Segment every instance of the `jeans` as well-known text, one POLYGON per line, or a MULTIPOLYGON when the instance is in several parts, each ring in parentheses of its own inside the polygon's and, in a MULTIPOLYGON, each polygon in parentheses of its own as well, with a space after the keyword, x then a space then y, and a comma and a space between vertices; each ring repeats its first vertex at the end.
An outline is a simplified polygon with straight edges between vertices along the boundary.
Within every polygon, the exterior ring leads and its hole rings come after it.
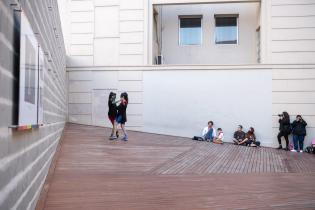
POLYGON ((293 135, 294 149, 295 150, 300 151, 298 150, 302 150, 303 152, 304 140, 305 136, 303 135, 293 135))
POLYGON ((213 141, 213 128, 209 129, 209 130, 204 137, 205 140, 208 140, 213 141))

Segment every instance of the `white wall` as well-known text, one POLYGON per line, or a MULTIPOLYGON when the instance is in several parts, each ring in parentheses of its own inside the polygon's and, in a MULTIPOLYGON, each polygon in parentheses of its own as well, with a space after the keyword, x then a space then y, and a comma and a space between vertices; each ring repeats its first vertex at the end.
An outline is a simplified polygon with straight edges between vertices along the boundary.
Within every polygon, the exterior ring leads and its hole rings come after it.
POLYGON ((274 142, 272 138, 271 119, 270 114, 272 110, 271 97, 271 90, 272 72, 270 68, 269 70, 222 70, 200 71, 196 70, 186 71, 162 71, 164 72, 150 71, 144 72, 144 125, 143 130, 148 132, 190 137, 194 135, 200 135, 202 130, 207 124, 209 120, 214 121, 216 128, 221 127, 225 133, 226 137, 226 141, 231 141, 234 132, 239 124, 242 124, 246 130, 251 126, 255 128, 258 139, 266 146, 274 146, 274 142))
POLYGON ((129 130, 133 130, 190 137, 194 135, 198 135, 209 119, 213 120, 217 127, 222 127, 227 135, 226 141, 230 141, 236 125, 243 124, 245 128, 252 126, 256 129, 258 137, 265 146, 277 147, 276 136, 278 132, 277 114, 285 110, 294 116, 301 113, 308 123, 305 145, 309 144, 315 136, 315 101, 315 88, 314 83, 315 65, 241 65, 239 66, 149 66, 127 67, 105 67, 69 68, 69 121, 77 123, 111 127, 107 117, 107 99, 109 91, 113 90, 119 93, 126 90, 129 94, 130 102, 127 112, 128 118, 127 126, 129 130), (239 94, 243 95, 242 100, 236 100, 239 94), (246 98, 251 98, 250 102, 245 102, 246 98), (211 92, 214 99, 210 97, 211 92))
POLYGON ((144 38, 145 33, 144 29, 145 5, 145 0, 110 0, 83 0, 79 1, 75 0, 70 0, 69 13, 70 24, 70 29, 69 33, 70 39, 68 40, 70 48, 67 61, 67 66, 100 66, 135 65, 141 65, 145 64, 145 57, 144 53, 145 49, 144 38))
POLYGON ((161 6, 160 13, 162 20, 162 54, 164 57, 165 64, 248 64, 257 62, 257 49, 256 30, 258 26, 259 3, 235 3, 231 4, 214 4, 192 5, 173 5, 161 6), (238 23, 239 39, 237 44, 215 45, 215 14, 239 14, 238 23), (179 45, 179 25, 178 16, 181 15, 202 15, 202 44, 199 46, 183 46, 179 45))

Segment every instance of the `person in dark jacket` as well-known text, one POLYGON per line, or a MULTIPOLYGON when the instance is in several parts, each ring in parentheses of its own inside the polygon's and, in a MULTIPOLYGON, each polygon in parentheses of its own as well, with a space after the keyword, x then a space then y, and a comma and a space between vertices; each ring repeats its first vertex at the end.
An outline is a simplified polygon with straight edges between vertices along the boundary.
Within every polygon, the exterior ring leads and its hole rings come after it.
POLYGON ((276 149, 282 149, 281 138, 282 137, 284 137, 286 142, 286 145, 285 150, 289 150, 289 141, 288 137, 291 132, 291 130, 290 117, 288 113, 284 111, 283 113, 278 115, 279 117, 279 132, 277 137, 279 145, 280 146, 276 149))
MULTIPOLYGON (((127 141, 128 141, 128 138, 127 133, 125 129, 125 124, 127 121, 127 116, 126 111, 128 103, 128 94, 126 93, 122 93, 120 96, 120 103, 117 107, 118 112, 116 120, 116 123, 121 125, 121 128, 124 134, 124 138, 123 136, 122 140, 127 141)), ((111 140, 116 139, 114 136, 111 140)), ((116 129, 116 126, 114 126, 114 129, 116 129)))
POLYGON ((237 144, 241 142, 245 139, 245 135, 246 135, 244 131, 243 132, 243 127, 242 125, 238 125, 237 131, 234 132, 233 140, 234 144, 235 144, 239 145, 237 144))
POLYGON ((301 116, 302 115, 297 115, 296 118, 292 124, 292 130, 294 146, 294 149, 290 151, 297 152, 303 152, 304 140, 304 139, 306 135, 306 128, 307 124, 301 116))
MULTIPOLYGON (((108 100, 108 117, 112 125, 112 131, 110 137, 111 138, 113 138, 115 130, 115 120, 117 116, 117 106, 115 102, 116 97, 116 93, 112 92, 110 92, 108 100)), ((116 132, 116 136, 118 139, 119 135, 118 131, 116 131, 116 132)))

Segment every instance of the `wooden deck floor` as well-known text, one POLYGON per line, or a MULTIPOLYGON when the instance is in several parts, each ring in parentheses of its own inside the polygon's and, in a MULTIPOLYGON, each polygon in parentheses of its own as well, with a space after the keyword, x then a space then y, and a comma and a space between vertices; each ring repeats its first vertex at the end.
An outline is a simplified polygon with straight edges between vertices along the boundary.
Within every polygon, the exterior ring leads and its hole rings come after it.
POLYGON ((45 184, 46 196, 42 196, 37 209, 54 210, 117 210, 187 210, 210 209, 302 209, 315 209, 315 159, 314 155, 288 152, 267 148, 253 148, 230 145, 232 144, 217 145, 204 142, 198 142, 183 138, 148 134, 137 132, 129 132, 129 142, 116 141, 112 142, 106 139, 109 134, 109 129, 71 124, 67 124, 54 171, 50 175, 45 184))

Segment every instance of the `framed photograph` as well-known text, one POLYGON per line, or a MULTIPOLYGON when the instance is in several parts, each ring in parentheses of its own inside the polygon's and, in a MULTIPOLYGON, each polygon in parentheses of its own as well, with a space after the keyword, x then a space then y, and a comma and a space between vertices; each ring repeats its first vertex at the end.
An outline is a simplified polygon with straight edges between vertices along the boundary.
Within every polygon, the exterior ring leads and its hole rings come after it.
POLYGON ((20 59, 19 98, 19 125, 23 125, 38 124, 38 102, 39 74, 38 70, 39 52, 38 54, 39 47, 38 42, 30 24, 27 18, 22 11, 21 18, 20 45, 20 59))

